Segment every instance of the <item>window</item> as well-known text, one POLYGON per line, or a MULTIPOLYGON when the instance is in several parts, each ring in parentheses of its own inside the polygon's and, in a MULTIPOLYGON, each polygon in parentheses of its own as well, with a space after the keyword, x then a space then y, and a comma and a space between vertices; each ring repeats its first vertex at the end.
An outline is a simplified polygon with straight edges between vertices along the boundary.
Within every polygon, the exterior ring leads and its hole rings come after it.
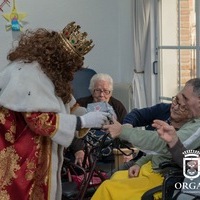
POLYGON ((200 21, 199 10, 200 0, 158 0, 159 10, 159 15, 158 19, 159 35, 157 43, 157 55, 159 70, 159 95, 160 101, 168 100, 178 92, 184 85, 186 81, 192 78, 199 76, 199 49, 200 51, 199 43, 200 39, 199 30, 200 21))

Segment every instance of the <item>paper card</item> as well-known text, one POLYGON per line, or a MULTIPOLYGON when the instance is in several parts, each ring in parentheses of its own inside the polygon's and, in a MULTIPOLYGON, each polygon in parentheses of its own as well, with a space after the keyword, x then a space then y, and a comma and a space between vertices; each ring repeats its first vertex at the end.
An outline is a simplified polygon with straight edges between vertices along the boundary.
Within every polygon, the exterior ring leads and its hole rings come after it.
POLYGON ((116 115, 114 110, 112 106, 106 102, 95 102, 97 103, 92 103, 88 104, 87 109, 88 112, 95 111, 107 112, 109 113, 116 118, 116 115))

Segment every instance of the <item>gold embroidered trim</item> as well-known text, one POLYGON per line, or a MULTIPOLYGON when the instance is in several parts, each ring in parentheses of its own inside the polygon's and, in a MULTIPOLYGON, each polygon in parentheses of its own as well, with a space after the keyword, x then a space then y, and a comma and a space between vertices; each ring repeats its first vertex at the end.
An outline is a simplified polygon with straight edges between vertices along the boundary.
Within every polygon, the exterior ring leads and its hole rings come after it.
POLYGON ((0 181, 1 191, 0 193, 1 199, 10 199, 9 196, 9 195, 5 189, 7 188, 5 187, 12 184, 12 180, 16 178, 16 173, 20 168, 19 163, 21 159, 17 153, 16 153, 15 149, 11 146, 12 147, 8 147, 0 151, 0 181))
POLYGON ((5 117, 6 119, 6 115, 8 115, 9 111, 3 107, 0 107, 0 122, 1 124, 5 124, 6 120, 5 117))
POLYGON ((5 140, 13 144, 15 140, 16 128, 16 126, 15 121, 9 121, 11 120, 13 119, 11 119, 9 120, 10 117, 10 113, 9 110, 3 107, 0 107, 0 123, 4 125, 6 124, 6 120, 8 119, 8 120, 10 124, 11 125, 7 125, 8 130, 7 131, 5 134, 5 140))
POLYGON ((48 182, 50 166, 51 156, 52 143, 50 138, 48 137, 39 136, 34 138, 34 142, 36 146, 36 148, 35 159, 27 160, 26 163, 27 163, 26 176, 27 180, 32 179, 33 179, 34 183, 31 188, 29 192, 29 200, 37 199, 38 200, 43 200, 45 199, 44 188, 48 189, 48 182), (37 169, 35 164, 35 163, 37 163, 37 169))
POLYGON ((6 193, 8 192, 4 190, 0 190, 0 196, 2 200, 10 200, 10 197, 8 193, 6 193))
POLYGON ((32 130, 38 134, 45 136, 49 136, 51 137, 56 133, 57 129, 57 123, 58 119, 57 114, 53 113, 25 113, 24 115, 25 119, 29 125, 29 126, 32 130))

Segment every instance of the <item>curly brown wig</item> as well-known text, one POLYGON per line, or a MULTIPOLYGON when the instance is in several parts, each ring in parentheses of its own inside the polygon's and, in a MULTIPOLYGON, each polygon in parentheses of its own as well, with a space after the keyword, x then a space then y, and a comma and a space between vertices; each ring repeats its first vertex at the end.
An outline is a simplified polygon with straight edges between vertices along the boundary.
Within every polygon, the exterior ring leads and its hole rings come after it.
POLYGON ((64 48, 63 44, 60 39, 59 33, 54 31, 49 31, 45 29, 41 28, 34 31, 28 30, 22 34, 17 47, 11 49, 7 57, 11 61, 15 61, 19 60, 28 63, 35 61, 37 61, 40 65, 45 74, 50 78, 53 83, 55 87, 56 95, 60 97, 64 103, 68 103, 71 99, 71 95, 72 91, 71 84, 70 82, 73 80, 74 72, 78 70, 83 66, 83 62, 84 58, 83 57, 79 57, 72 55, 64 48))

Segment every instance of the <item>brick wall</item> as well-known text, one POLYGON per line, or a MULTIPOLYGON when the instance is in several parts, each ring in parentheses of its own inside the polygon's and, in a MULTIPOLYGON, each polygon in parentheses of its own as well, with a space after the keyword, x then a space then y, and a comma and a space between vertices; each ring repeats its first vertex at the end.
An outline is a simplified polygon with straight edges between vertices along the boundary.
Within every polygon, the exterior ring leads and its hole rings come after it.
MULTIPOLYGON (((189 46, 194 45, 196 30, 195 22, 194 17, 194 9, 193 0, 181 0, 180 3, 180 45, 183 46, 189 46)), ((195 76, 196 72, 195 55, 195 50, 181 50, 180 53, 180 74, 181 80, 180 80, 182 87, 185 83, 185 82, 195 76)))

